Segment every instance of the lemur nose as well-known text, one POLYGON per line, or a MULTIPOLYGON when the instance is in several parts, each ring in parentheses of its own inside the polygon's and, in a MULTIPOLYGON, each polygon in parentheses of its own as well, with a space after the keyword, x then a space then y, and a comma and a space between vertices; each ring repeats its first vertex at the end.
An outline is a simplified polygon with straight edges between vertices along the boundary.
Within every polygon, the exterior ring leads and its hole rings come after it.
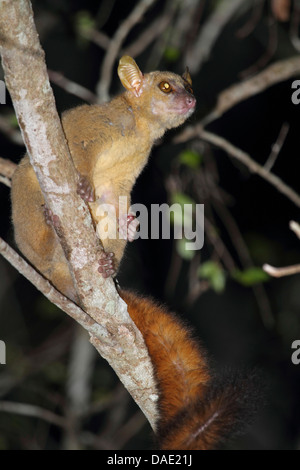
POLYGON ((187 96, 186 99, 186 103, 189 109, 190 109, 194 107, 195 107, 196 103, 196 99, 192 96, 187 96))

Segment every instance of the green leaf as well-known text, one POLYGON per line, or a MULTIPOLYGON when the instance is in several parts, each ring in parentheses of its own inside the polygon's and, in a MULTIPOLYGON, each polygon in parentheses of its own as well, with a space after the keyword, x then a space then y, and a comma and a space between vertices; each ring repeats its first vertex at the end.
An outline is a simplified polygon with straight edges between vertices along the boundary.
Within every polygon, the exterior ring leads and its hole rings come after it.
POLYGON ((197 273, 200 278, 206 279, 210 282, 211 286, 215 291, 215 292, 220 293, 224 291, 226 283, 226 278, 224 270, 220 266, 219 264, 213 261, 207 261, 201 265, 198 269, 197 273))
POLYGON ((9 117, 9 121, 10 125, 14 128, 18 128, 19 126, 17 118, 15 114, 11 114, 9 117))
POLYGON ((165 49, 164 54, 165 59, 170 62, 175 62, 179 59, 180 55, 180 51, 179 49, 175 47, 170 46, 165 49))
POLYGON ((188 204, 193 205, 194 208, 196 204, 195 202, 192 198, 187 195, 183 193, 178 192, 174 192, 171 196, 171 204, 177 203, 181 205, 183 209, 184 205, 184 204, 188 204))
POLYGON ((170 210, 170 223, 174 225, 183 226, 184 221, 182 216, 183 212, 181 205, 180 206, 177 202, 176 204, 171 206, 172 208, 172 210, 170 210), (179 220, 179 224, 178 222, 179 220))
POLYGON ((76 16, 75 23, 76 28, 78 32, 79 33, 83 34, 90 31, 95 28, 95 21, 92 17, 90 12, 88 11, 82 10, 81 12, 80 10, 76 16))
POLYGON ((40 317, 49 319, 52 318, 56 318, 60 317, 61 313, 60 309, 52 303, 47 300, 44 296, 40 296, 36 299, 34 307, 40 317))
POLYGON ((258 283, 265 282, 269 280, 269 275, 260 268, 258 267, 252 267, 243 271, 237 270, 236 270, 232 273, 232 277, 238 282, 244 286, 250 286, 254 285, 258 283))
POLYGON ((198 152, 191 150, 186 150, 182 152, 177 157, 180 164, 183 164, 190 167, 191 168, 195 169, 199 167, 201 165, 202 161, 202 154, 201 156, 198 152))
POLYGON ((180 216, 182 216, 182 225, 191 227, 193 222, 194 207, 196 206, 195 201, 184 193, 176 192, 171 195, 171 205, 176 204, 179 206, 174 206, 175 211, 170 211, 170 222, 174 224, 176 220, 180 220, 180 216), (184 207, 184 206, 189 204, 190 208, 184 207), (178 217, 176 217, 176 213, 178 213, 178 217))
POLYGON ((176 250, 180 257, 187 261, 189 261, 193 259, 194 255, 194 250, 188 250, 186 244, 191 242, 183 238, 182 239, 178 239, 176 242, 176 250))

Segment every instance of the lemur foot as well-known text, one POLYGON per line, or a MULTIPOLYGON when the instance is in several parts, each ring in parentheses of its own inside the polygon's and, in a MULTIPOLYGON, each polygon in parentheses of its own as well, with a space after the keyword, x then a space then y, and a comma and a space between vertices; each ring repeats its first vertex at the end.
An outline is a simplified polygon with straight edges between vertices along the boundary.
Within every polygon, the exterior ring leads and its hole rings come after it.
POLYGON ((98 272, 101 273, 104 278, 107 278, 111 276, 115 275, 116 271, 114 267, 114 253, 111 252, 107 253, 103 252, 100 259, 99 260, 99 265, 98 272))
POLYGON ((47 225, 51 226, 58 227, 60 222, 59 218, 57 215, 53 214, 52 210, 47 207, 46 204, 43 204, 43 209, 45 220, 47 225))
POLYGON ((87 177, 81 175, 80 174, 79 179, 77 186, 77 194, 86 202, 94 202, 95 198, 94 191, 87 177))

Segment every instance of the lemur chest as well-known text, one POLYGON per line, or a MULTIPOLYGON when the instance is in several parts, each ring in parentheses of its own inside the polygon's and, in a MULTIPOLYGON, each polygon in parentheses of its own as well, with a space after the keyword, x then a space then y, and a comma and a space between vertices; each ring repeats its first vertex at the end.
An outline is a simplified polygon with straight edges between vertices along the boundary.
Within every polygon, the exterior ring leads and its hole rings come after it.
POLYGON ((141 139, 138 146, 136 136, 127 137, 123 142, 122 138, 113 141, 109 147, 102 152, 95 160, 95 165, 93 171, 93 184, 95 191, 96 198, 103 197, 103 194, 109 187, 111 191, 119 193, 123 190, 126 193, 131 191, 132 187, 143 168, 147 162, 151 147, 149 143, 141 139))

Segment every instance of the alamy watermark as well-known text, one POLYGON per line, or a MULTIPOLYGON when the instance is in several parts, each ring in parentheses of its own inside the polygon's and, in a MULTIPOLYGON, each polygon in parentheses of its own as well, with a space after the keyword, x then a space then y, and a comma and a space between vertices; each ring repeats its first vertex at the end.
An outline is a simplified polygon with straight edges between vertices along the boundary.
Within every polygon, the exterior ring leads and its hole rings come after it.
POLYGON ((6 364, 6 345, 4 341, 0 340, 0 365, 2 364, 6 364))
POLYGON ((112 239, 127 239, 129 230, 132 239, 172 239, 184 239, 186 242, 185 246, 186 250, 199 250, 203 247, 204 241, 204 204, 183 204, 175 203, 170 206, 166 204, 152 204, 149 212, 148 208, 142 204, 134 204, 128 209, 127 196, 120 196, 118 208, 111 204, 98 204, 96 211, 97 225, 97 234, 101 240, 112 239), (131 216, 128 223, 128 215, 131 216), (173 225, 173 233, 170 232, 173 225))
POLYGON ((296 349, 295 350, 292 354, 291 359, 293 364, 295 365, 299 365, 300 363, 300 340, 294 340, 291 346, 292 349, 296 349))
POLYGON ((300 80, 294 80, 292 84, 292 89, 296 90, 292 93, 291 99, 294 105, 298 105, 300 102, 300 80))
POLYGON ((6 104, 6 91, 5 82, 2 80, 0 80, 0 104, 6 104))

